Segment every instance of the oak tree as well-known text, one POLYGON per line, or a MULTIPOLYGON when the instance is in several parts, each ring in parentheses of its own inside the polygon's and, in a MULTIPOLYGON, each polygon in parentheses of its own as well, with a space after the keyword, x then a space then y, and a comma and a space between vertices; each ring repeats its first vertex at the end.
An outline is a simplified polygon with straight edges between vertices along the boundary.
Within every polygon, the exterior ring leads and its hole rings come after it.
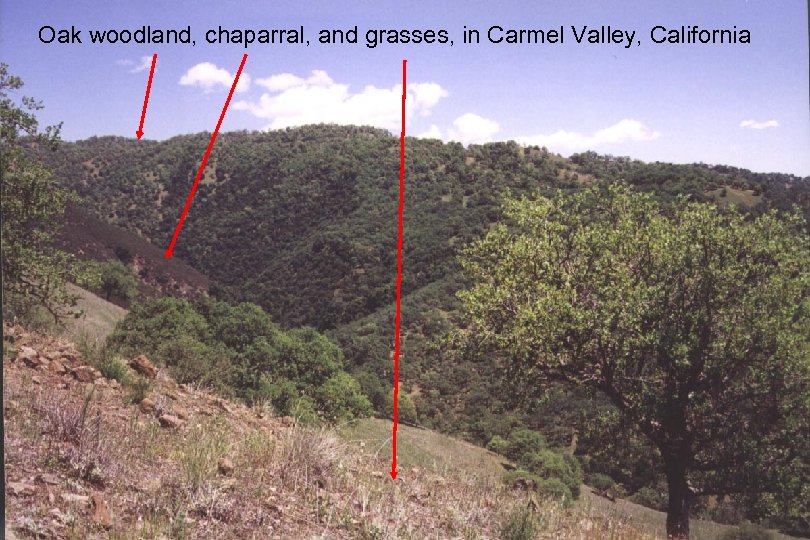
POLYGON ((803 512, 795 502, 810 500, 810 351, 810 242, 799 216, 769 213, 753 218, 708 204, 682 200, 665 209, 651 198, 619 183, 585 189, 573 194, 508 201, 505 220, 464 252, 461 263, 472 285, 460 294, 469 319, 468 338, 487 351, 512 380, 515 391, 537 396, 547 384, 557 381, 595 388, 607 396, 623 418, 631 424, 655 447, 668 483, 667 536, 688 539, 690 501, 696 494, 743 494, 769 501, 783 512, 803 512))

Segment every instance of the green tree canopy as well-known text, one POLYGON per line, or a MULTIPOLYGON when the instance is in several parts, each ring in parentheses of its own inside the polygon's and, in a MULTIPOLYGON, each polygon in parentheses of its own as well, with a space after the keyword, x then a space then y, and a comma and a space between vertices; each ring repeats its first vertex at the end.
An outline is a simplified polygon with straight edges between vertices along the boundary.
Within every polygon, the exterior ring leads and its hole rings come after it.
POLYGON ((65 283, 72 275, 73 257, 53 247, 53 237, 66 204, 73 196, 59 185, 50 172, 42 164, 26 155, 19 143, 21 137, 33 138, 36 144, 53 148, 59 138, 59 127, 49 127, 41 132, 34 112, 42 108, 40 103, 29 97, 21 97, 18 104, 13 98, 24 84, 20 78, 9 74, 7 64, 0 64, 0 164, 2 212, 2 249, 3 309, 6 316, 26 315, 33 306, 43 307, 56 319, 70 313, 69 306, 75 305, 75 299, 66 290, 65 283))
POLYGON ((752 220, 712 205, 681 200, 666 211, 648 195, 636 193, 621 183, 565 195, 509 201, 506 206, 508 224, 501 224, 466 250, 461 262, 472 285, 460 294, 469 318, 469 340, 490 354, 513 379, 516 391, 536 397, 547 383, 557 381, 596 388, 608 396, 621 415, 657 449, 668 482, 667 535, 676 538, 689 538, 689 501, 695 493, 743 494, 788 515, 808 512, 796 502, 810 500, 810 450, 810 247, 801 218, 766 213, 752 220))

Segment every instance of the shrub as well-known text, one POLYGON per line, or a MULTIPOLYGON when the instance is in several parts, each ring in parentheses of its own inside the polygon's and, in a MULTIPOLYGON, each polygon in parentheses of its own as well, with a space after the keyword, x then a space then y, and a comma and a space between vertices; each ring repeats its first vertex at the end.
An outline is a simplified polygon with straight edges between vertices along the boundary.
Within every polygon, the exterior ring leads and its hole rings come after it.
POLYGON ((546 447, 546 442, 543 436, 538 432, 528 429, 518 429, 511 432, 509 439, 509 446, 506 456, 511 459, 520 462, 525 455, 542 450, 546 447))
POLYGON ((501 437, 495 434, 486 445, 487 449, 498 454, 505 455, 507 454, 509 447, 509 442, 501 437))
POLYGON ((508 486, 512 486, 516 479, 522 478, 537 485, 541 482, 542 478, 530 472, 523 469, 514 469, 516 470, 509 471, 505 473, 502 478, 503 482, 508 486))
POLYGON ((558 478, 553 477, 551 478, 541 479, 537 485, 537 491, 540 495, 554 499, 563 501, 567 504, 570 504, 573 500, 573 496, 571 491, 567 485, 563 481, 558 478))
POLYGON ((667 494, 661 489, 654 488, 649 486, 645 486, 629 497, 629 501, 660 511, 666 511, 667 505, 667 494))
POLYGON ((718 540, 773 540, 774 538, 773 534, 766 529, 749 522, 743 522, 736 528, 725 532, 718 537, 718 540))
POLYGON ((580 486, 582 478, 581 470, 578 465, 576 458, 549 450, 540 450, 542 451, 529 453, 524 457, 523 464, 532 472, 544 479, 554 479, 558 480, 565 486, 568 491, 569 497, 578 498, 580 493, 580 486))
POLYGON ((151 383, 146 379, 140 376, 136 376, 129 379, 129 383, 127 387, 128 393, 126 400, 129 403, 138 403, 147 397, 147 396, 151 390, 151 383))
POLYGON ((605 474, 601 473, 591 473, 586 478, 586 483, 590 486, 597 490, 604 492, 615 486, 615 481, 609 476, 605 474))
POLYGON ((517 507, 506 518, 503 522, 500 528, 500 538, 503 540, 530 540, 535 537, 537 530, 537 526, 530 510, 523 507, 517 507))
MULTIPOLYGON (((352 376, 345 372, 339 372, 330 378, 316 390, 315 395, 319 408, 328 419, 338 421, 350 420, 368 416, 372 413, 372 405, 362 392, 359 384, 352 376)), ((415 408, 412 414, 415 420, 415 408)))
POLYGON ((115 380, 123 385, 127 385, 130 380, 130 374, 127 367, 126 367, 119 357, 113 357, 104 360, 97 366, 102 375, 108 379, 115 380))

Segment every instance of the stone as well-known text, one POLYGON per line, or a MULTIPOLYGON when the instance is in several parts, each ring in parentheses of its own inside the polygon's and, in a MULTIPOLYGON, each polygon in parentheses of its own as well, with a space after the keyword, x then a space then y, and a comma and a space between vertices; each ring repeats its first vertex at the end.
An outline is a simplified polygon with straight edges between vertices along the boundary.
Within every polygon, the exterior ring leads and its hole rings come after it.
POLYGON ((234 465, 232 461, 227 457, 223 457, 218 460, 217 464, 218 472, 225 476, 229 476, 233 473, 234 469, 234 465))
POLYGON ((33 365, 38 365, 37 358, 38 358, 38 354, 36 350, 30 347, 25 346, 21 346, 17 352, 16 359, 21 360, 27 364, 27 365, 31 365, 31 363, 36 363, 33 365))
POLYGON ((91 383, 101 376, 99 372, 90 366, 79 366, 72 371, 74 378, 80 382, 87 383, 91 383))
POLYGON ((31 379, 34 384, 38 384, 38 385, 42 383, 42 381, 41 377, 37 376, 32 376, 31 379))
POLYGON ((139 404, 139 409, 142 413, 147 414, 152 414, 155 410, 155 402, 151 399, 147 397, 142 400, 139 404))
POLYGON ((48 473, 42 473, 35 476, 35 481, 45 484, 54 485, 58 485, 60 482, 59 478, 55 475, 48 473))
POLYGON ((67 370, 63 363, 59 360, 55 360, 50 363, 49 369, 53 372, 60 375, 65 374, 67 370))
POLYGON ((3 404, 4 417, 11 417, 19 408, 19 403, 15 400, 6 400, 3 404))
POLYGON ((77 494, 69 493, 62 493, 61 497, 64 502, 71 504, 75 504, 84 506, 89 504, 90 500, 89 496, 77 494))
POLYGON ((162 427, 172 429, 178 429, 183 425, 183 421, 175 416, 168 414, 162 414, 158 419, 162 427))
POLYGON ((184 409, 178 407, 174 407, 176 408, 173 408, 173 414, 182 420, 188 420, 189 415, 188 412, 184 409))
POLYGON ((99 492, 92 492, 91 496, 92 502, 92 511, 91 518, 93 522, 105 528, 110 528, 113 523, 113 519, 107 504, 99 492))
POLYGON ((6 485, 11 494, 18 497, 34 495, 36 491, 36 487, 31 484, 23 482, 8 482, 6 485))
POLYGON ((517 477, 512 483, 512 489, 529 490, 535 490, 537 487, 536 482, 532 479, 528 479, 524 477, 517 477))
POLYGON ((157 369, 145 355, 140 355, 130 361, 130 366, 138 373, 150 379, 155 379, 157 375, 157 369))

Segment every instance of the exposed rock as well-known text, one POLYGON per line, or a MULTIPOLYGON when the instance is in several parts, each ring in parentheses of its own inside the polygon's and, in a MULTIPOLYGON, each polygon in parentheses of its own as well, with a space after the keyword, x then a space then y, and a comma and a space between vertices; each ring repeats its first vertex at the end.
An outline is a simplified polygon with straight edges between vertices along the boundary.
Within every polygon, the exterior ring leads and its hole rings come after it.
POLYGON ((535 490, 537 487, 536 483, 534 480, 523 477, 517 477, 512 483, 512 489, 531 490, 535 490))
POLYGON ((180 428, 183 424, 183 421, 175 416, 168 414, 162 414, 159 418, 160 425, 165 428, 176 429, 180 428))
POLYGON ((37 368, 45 362, 45 359, 38 354, 37 351, 29 347, 21 347, 18 356, 26 365, 32 368, 37 368))
POLYGON ((15 400, 6 400, 3 404, 4 417, 10 417, 18 410, 19 406, 18 402, 15 400))
POLYGON ((49 367, 51 371, 55 373, 60 375, 65 374, 67 370, 63 363, 59 360, 55 360, 50 363, 49 367))
POLYGON ((72 371, 73 376, 77 380, 84 383, 90 383, 94 382, 97 378, 101 377, 101 374, 91 366, 79 366, 72 371))
POLYGON ((62 500, 69 504, 88 505, 90 501, 90 497, 83 495, 76 494, 72 493, 62 493, 61 496, 62 500))
POLYGON ((93 508, 91 518, 94 522, 105 528, 111 527, 113 523, 112 516, 108 507, 101 494, 97 492, 93 492, 91 496, 93 508))
POLYGON ((182 420, 188 420, 189 414, 185 409, 177 407, 174 407, 172 410, 174 415, 181 419, 182 420))
POLYGON ((221 475, 229 476, 233 473, 234 469, 234 463, 228 458, 224 457, 219 459, 217 463, 218 471, 221 475))
POLYGON ((34 495, 36 491, 36 487, 32 484, 27 483, 23 482, 8 482, 6 485, 9 491, 12 495, 20 497, 34 495))
POLYGON ((135 371, 150 379, 154 379, 157 375, 157 369, 145 355, 140 355, 132 360, 131 359, 130 365, 135 371))
POLYGON ((144 398, 139 404, 139 408, 142 413, 147 414, 152 414, 155 410, 155 403, 152 399, 148 398, 144 398))
POLYGON ((21 346, 17 353, 16 359, 21 360, 30 366, 30 365, 34 364, 32 367, 39 364, 37 362, 38 355, 37 351, 30 347, 25 346, 21 346))
POLYGON ((55 475, 48 473, 42 473, 35 476, 35 481, 45 484, 56 485, 60 483, 59 478, 55 475))
POLYGON ((42 381, 41 377, 37 376, 32 376, 32 378, 31 379, 34 384, 38 384, 38 385, 42 383, 42 381))

